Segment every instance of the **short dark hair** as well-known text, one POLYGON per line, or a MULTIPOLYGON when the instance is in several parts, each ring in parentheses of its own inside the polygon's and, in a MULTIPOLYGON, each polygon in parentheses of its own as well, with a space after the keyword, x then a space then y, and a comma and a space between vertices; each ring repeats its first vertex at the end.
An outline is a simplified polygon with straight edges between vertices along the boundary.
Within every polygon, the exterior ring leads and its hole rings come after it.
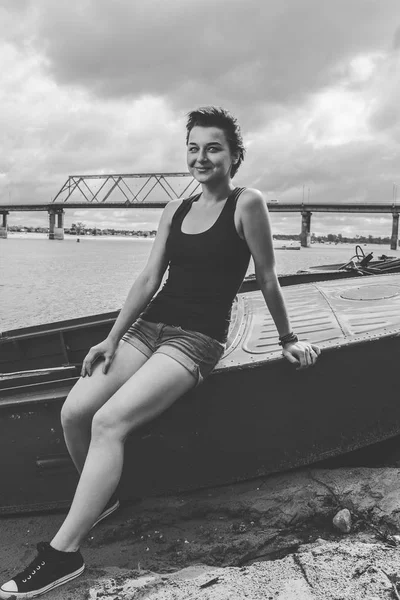
POLYGON ((186 139, 186 145, 188 142, 190 133, 193 127, 197 126, 206 127, 216 127, 222 129, 225 134, 230 147, 231 152, 238 155, 238 161, 232 165, 231 173, 231 177, 234 177, 244 159, 245 149, 239 125, 236 118, 227 110, 220 107, 208 106, 201 107, 188 113, 186 127, 187 132, 186 139))

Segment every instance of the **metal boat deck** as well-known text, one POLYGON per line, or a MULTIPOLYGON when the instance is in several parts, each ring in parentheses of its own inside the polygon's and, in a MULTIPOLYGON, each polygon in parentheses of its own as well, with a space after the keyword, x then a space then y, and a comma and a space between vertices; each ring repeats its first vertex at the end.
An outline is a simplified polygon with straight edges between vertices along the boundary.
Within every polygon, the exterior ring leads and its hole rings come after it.
MULTIPOLYGON (((400 335, 400 276, 396 274, 380 276, 379 281, 372 276, 367 278, 304 284, 285 288, 283 292, 292 327, 302 340, 319 345, 322 349, 335 348, 358 343, 388 335, 400 335)), ((238 297, 237 322, 233 323, 227 350, 216 370, 221 370, 235 366, 244 366, 253 363, 274 361, 280 359, 281 350, 275 325, 260 291, 255 291, 238 297)))

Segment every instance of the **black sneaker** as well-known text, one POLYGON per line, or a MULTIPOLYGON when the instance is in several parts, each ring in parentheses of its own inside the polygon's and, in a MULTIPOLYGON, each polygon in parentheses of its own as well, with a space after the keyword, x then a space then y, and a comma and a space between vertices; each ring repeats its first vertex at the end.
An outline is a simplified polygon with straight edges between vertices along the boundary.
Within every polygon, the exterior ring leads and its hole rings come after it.
POLYGON ((75 552, 62 552, 55 549, 47 542, 41 542, 37 544, 38 554, 25 570, 16 575, 13 579, 4 584, 0 588, 0 598, 6 600, 14 600, 34 598, 54 588, 64 584, 79 576, 85 569, 83 558, 79 550, 75 552))
POLYGON ((97 524, 110 515, 118 509, 120 505, 120 502, 115 492, 113 494, 108 502, 105 507, 103 511, 92 526, 93 529, 97 524))

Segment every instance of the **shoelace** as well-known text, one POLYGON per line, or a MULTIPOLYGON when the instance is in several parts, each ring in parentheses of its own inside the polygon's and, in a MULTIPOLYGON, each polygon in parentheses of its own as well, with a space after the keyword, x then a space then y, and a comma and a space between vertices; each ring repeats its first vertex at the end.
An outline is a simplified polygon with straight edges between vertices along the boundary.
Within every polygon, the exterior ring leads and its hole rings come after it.
POLYGON ((37 545, 38 555, 32 561, 19 575, 22 579, 22 582, 25 583, 38 573, 37 572, 47 563, 43 559, 43 555, 46 549, 46 544, 43 542, 39 542, 37 545))

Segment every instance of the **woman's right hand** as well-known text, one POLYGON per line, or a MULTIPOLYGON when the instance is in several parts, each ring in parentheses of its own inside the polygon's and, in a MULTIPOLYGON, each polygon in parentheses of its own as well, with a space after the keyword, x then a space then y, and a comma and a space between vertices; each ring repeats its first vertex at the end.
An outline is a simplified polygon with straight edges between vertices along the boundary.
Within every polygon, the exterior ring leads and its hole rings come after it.
POLYGON ((81 375, 83 377, 92 375, 92 368, 94 363, 100 358, 104 358, 103 373, 106 374, 111 364, 115 354, 118 344, 115 343, 108 338, 105 339, 105 340, 94 346, 90 348, 89 352, 84 359, 82 364, 81 375))

